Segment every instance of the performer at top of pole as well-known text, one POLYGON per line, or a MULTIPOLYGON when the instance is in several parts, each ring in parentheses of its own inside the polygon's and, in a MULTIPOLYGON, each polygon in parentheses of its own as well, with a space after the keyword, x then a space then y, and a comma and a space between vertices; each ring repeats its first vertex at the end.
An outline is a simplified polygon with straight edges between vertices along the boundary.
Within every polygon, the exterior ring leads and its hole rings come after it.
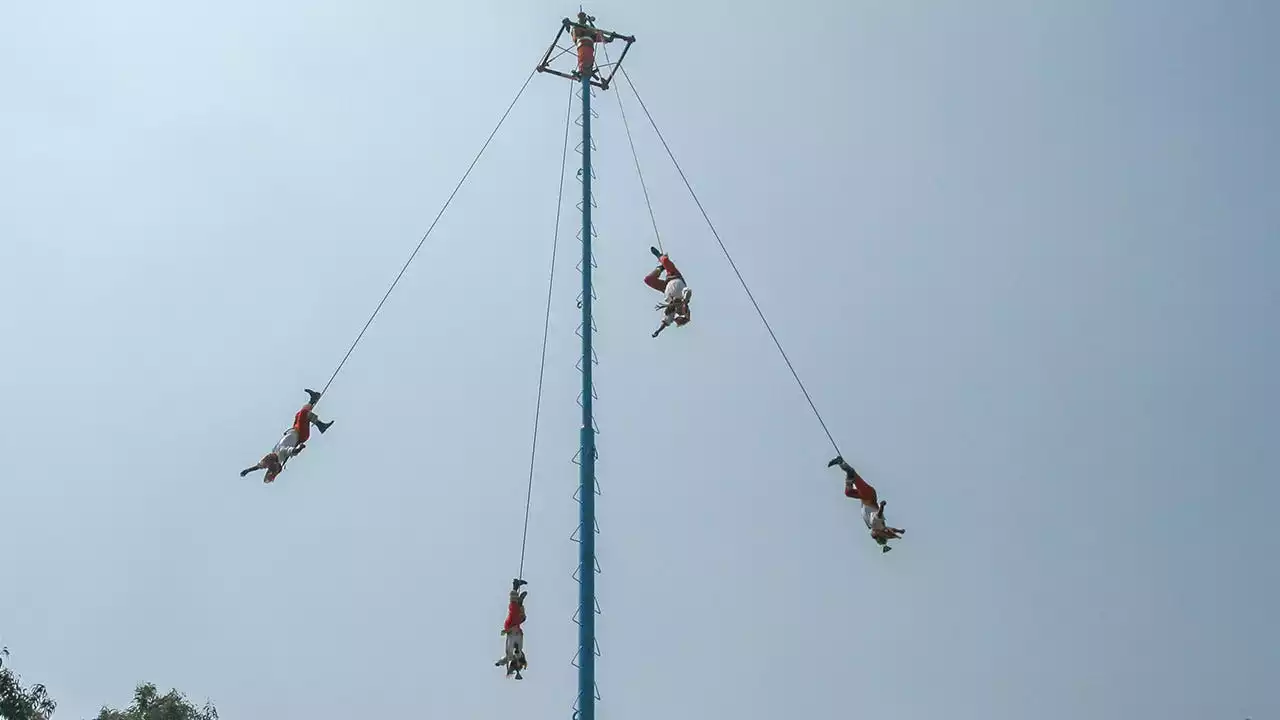
POLYGON ((536 68, 537 72, 550 74, 579 82, 586 81, 599 88, 608 90, 615 74, 621 66, 631 46, 635 41, 635 37, 621 34, 611 30, 597 28, 596 18, 580 10, 574 18, 564 18, 558 31, 536 68), (623 40, 624 46, 616 59, 612 59, 602 66, 596 64, 595 47, 601 43, 611 43, 615 40, 623 40), (575 67, 560 69, 554 67, 558 58, 575 52, 577 61, 575 67), (560 45, 562 36, 567 34, 571 45, 568 49, 560 45))
POLYGON ((595 18, 581 11, 577 15, 577 25, 570 25, 570 34, 577 48, 578 67, 574 74, 576 79, 584 77, 591 77, 600 79, 596 71, 594 49, 597 42, 611 43, 614 38, 612 34, 606 35, 598 30, 594 24, 595 18))

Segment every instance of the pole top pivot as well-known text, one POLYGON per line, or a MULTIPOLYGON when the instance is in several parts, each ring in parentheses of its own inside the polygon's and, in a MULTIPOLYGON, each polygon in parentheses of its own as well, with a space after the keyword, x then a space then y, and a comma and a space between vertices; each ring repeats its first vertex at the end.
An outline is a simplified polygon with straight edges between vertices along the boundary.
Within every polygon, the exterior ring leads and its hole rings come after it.
POLYGON ((587 77, 591 85, 607 90, 635 38, 609 30, 602 30, 595 25, 595 17, 580 11, 575 19, 564 18, 555 37, 535 70, 580 82, 587 77), (616 41, 623 41, 625 45, 617 60, 600 65, 596 62, 595 49, 598 44, 608 44, 616 41), (576 65, 571 66, 567 60, 560 61, 566 55, 576 58, 576 65))

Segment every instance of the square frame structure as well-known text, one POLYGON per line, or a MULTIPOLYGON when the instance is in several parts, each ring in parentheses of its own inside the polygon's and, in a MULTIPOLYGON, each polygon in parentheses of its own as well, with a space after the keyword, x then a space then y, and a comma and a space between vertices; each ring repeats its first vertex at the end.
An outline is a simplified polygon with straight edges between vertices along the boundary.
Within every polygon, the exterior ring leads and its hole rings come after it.
POLYGON ((577 56, 575 47, 561 47, 561 38, 567 34, 572 38, 572 30, 577 29, 600 34, 606 43, 615 40, 623 40, 625 45, 617 60, 603 65, 594 62, 590 84, 605 90, 609 88, 617 71, 635 40, 635 36, 627 36, 612 31, 602 30, 590 25, 581 24, 565 18, 539 64, 536 68, 537 72, 548 73, 579 82, 582 78, 576 67, 577 56), (565 55, 572 55, 575 61, 575 68, 571 71, 560 70, 552 67, 553 63, 565 55))

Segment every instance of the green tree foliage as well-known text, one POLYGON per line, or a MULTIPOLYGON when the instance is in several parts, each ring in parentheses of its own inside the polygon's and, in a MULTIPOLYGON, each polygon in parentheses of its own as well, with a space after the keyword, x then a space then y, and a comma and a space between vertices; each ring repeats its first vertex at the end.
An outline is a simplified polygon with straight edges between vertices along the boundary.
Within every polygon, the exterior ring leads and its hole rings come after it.
POLYGON ((34 684, 24 689, 21 684, 20 679, 6 664, 9 654, 8 648, 0 648, 0 720, 47 720, 53 713, 56 707, 56 702, 50 698, 44 685, 34 684))
POLYGON ((190 703, 183 694, 174 689, 162 696, 158 692, 157 687, 150 682, 138 686, 135 690, 133 703, 124 711, 103 707, 95 720, 218 720, 217 709, 210 703, 206 702, 203 707, 198 707, 190 703))

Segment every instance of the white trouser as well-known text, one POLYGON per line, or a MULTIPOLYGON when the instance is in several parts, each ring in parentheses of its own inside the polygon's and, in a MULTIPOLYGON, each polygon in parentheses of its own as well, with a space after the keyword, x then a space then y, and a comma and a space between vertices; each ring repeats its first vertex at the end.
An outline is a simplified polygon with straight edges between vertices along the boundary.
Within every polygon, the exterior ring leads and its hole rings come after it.
POLYGON ((505 653, 505 659, 508 661, 514 660, 523 649, 523 631, 518 629, 508 632, 506 636, 505 653))
POLYGON ((876 525, 878 524, 880 529, 884 529, 884 522, 879 520, 877 516, 878 512, 878 508, 873 508, 865 504, 862 505, 864 521, 869 529, 877 529, 876 525))
POLYGON ((298 434, 296 429, 290 428, 282 437, 274 447, 273 451, 282 465, 292 456, 296 453, 296 447, 298 444, 298 434))

